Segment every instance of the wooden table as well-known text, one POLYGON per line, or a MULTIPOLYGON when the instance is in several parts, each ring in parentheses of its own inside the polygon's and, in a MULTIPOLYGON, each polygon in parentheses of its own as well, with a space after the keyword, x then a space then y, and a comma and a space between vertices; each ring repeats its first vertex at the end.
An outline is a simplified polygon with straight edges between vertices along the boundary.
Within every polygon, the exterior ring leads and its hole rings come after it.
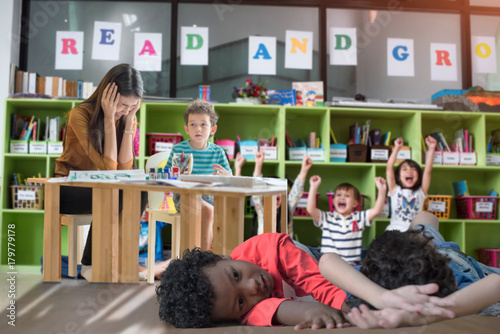
MULTIPOLYGON (((175 192, 181 194, 181 227, 182 233, 180 242, 181 250, 201 246, 201 195, 214 195, 214 228, 213 247, 214 253, 228 255, 238 245, 244 241, 244 205, 246 196, 262 195, 264 206, 264 232, 275 232, 277 227, 276 214, 276 198, 279 193, 286 198, 286 187, 270 186, 255 188, 221 187, 210 187, 180 188, 169 186, 146 183, 57 182, 45 182, 44 245, 43 282, 57 282, 61 280, 61 263, 60 198, 60 186, 67 186, 93 188, 92 237, 92 282, 122 282, 131 283, 138 282, 139 232, 141 191, 152 191, 175 192), (123 208, 120 215, 118 205, 118 191, 123 190, 123 208)), ((287 230, 286 200, 282 201, 281 231, 287 230)), ((32 182, 40 182, 33 178, 32 182)))

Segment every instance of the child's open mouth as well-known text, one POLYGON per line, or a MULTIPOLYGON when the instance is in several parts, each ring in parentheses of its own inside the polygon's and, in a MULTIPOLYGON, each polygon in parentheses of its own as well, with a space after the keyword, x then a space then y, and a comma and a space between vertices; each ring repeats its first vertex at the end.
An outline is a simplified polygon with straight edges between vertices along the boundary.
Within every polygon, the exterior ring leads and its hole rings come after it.
POLYGON ((405 178, 406 182, 410 183, 413 182, 413 177, 407 177, 405 178))
POLYGON ((339 203, 338 205, 338 209, 344 210, 346 207, 346 203, 339 203))

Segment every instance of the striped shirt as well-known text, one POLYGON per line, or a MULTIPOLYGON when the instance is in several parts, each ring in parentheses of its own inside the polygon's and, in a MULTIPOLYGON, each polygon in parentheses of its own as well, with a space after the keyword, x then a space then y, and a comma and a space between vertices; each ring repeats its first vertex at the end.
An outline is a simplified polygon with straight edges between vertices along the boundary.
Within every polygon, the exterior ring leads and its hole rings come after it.
POLYGON ((314 221, 314 224, 322 229, 322 240, 321 253, 336 253, 347 262, 352 263, 361 261, 361 256, 362 234, 365 227, 370 226, 372 222, 368 220, 368 210, 366 211, 357 211, 345 217, 335 211, 333 213, 321 211, 319 222, 314 221))
POLYGON ((172 168, 172 158, 174 153, 182 153, 186 154, 189 153, 193 154, 193 169, 191 174, 213 174, 213 164, 220 164, 223 168, 232 173, 230 166, 224 151, 220 146, 209 142, 205 149, 195 149, 189 144, 189 140, 187 140, 174 145, 165 168, 172 168))

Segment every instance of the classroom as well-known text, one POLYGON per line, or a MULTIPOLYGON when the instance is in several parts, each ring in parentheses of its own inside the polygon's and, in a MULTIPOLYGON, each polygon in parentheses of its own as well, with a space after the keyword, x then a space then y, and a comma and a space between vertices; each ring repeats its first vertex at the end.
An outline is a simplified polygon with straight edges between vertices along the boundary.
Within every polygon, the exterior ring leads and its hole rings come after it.
MULTIPOLYGON (((500 0, 311 0, 307 1, 213 0, 2 0, 1 27, 4 49, 0 56, 0 148, 0 281, 2 333, 43 333, 224 332, 289 333, 300 322, 309 331, 313 320, 283 322, 278 309, 264 309, 274 327, 245 313, 209 328, 189 329, 198 325, 173 325, 162 316, 162 309, 170 299, 169 285, 202 290, 202 284, 183 284, 181 275, 164 280, 170 259, 183 259, 183 250, 194 248, 255 263, 274 275, 264 258, 252 260, 243 246, 267 249, 256 241, 277 233, 310 257, 299 266, 314 266, 314 273, 341 296, 358 290, 325 266, 338 258, 348 274, 370 287, 368 271, 349 271, 370 259, 369 245, 392 230, 407 234, 415 217, 436 217, 434 240, 428 243, 452 259, 441 272, 453 272, 459 290, 449 295, 460 303, 462 287, 453 255, 457 253, 479 272, 472 285, 500 290, 496 277, 500 270, 500 218, 497 212, 500 186, 500 0)), ((494 333, 500 324, 500 297, 467 287, 463 291, 480 303, 495 298, 484 310, 456 307, 458 317, 436 322, 436 317, 406 310, 398 328, 370 329, 387 332, 494 333)), ((283 286, 275 280, 271 299, 282 298, 337 307, 291 286, 283 277, 283 286)), ((359 317, 350 319, 359 326, 334 329, 341 332, 365 332, 369 326, 359 317)), ((195 291, 186 292, 198 312, 204 301, 193 298, 195 291)), ((220 293, 202 268, 212 296, 220 293)), ((376 304, 380 309, 396 311, 400 305, 376 304)), ((261 289, 270 288, 266 274, 262 274, 261 289)), ((409 264, 411 256, 402 250, 397 255, 409 264)), ((324 332, 328 321, 315 319, 324 332)), ((431 312, 443 312, 434 303, 431 312)), ((170 270, 180 270, 181 260, 170 270)))

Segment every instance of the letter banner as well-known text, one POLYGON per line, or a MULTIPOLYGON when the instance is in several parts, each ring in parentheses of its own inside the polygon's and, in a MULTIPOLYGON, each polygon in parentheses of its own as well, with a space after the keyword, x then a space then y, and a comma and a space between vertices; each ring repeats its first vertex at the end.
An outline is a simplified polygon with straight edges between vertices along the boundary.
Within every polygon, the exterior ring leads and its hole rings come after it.
POLYGON ((209 37, 209 27, 181 27, 181 65, 208 65, 209 37))
POLYGON ((249 36, 249 61, 248 74, 272 75, 276 75, 276 37, 249 36))
POLYGON ((357 65, 357 41, 356 28, 343 28, 331 27, 329 31, 329 49, 330 65, 357 65))
POLYGON ((477 36, 471 36, 472 58, 472 73, 497 73, 496 50, 495 37, 477 36))
POLYGON ((84 31, 57 31, 56 34, 55 70, 82 70, 83 64, 83 55, 84 31))
POLYGON ((414 39, 403 39, 387 38, 387 48, 388 76, 393 76, 414 77, 414 39))
POLYGON ((94 24, 93 45, 92 54, 92 59, 103 60, 119 60, 120 49, 121 39, 121 30, 122 26, 121 23, 95 21, 94 24))
POLYGON ((458 75, 457 57, 456 48, 456 44, 435 43, 431 43, 430 47, 431 67, 431 81, 457 81, 458 75))
POLYGON ((162 33, 135 33, 134 48, 134 66, 137 70, 142 71, 154 71, 158 72, 161 71, 162 65, 162 33))
POLYGON ((307 69, 311 70, 313 65, 312 63, 313 55, 313 32, 286 30, 285 55, 285 68, 303 69, 307 69))

